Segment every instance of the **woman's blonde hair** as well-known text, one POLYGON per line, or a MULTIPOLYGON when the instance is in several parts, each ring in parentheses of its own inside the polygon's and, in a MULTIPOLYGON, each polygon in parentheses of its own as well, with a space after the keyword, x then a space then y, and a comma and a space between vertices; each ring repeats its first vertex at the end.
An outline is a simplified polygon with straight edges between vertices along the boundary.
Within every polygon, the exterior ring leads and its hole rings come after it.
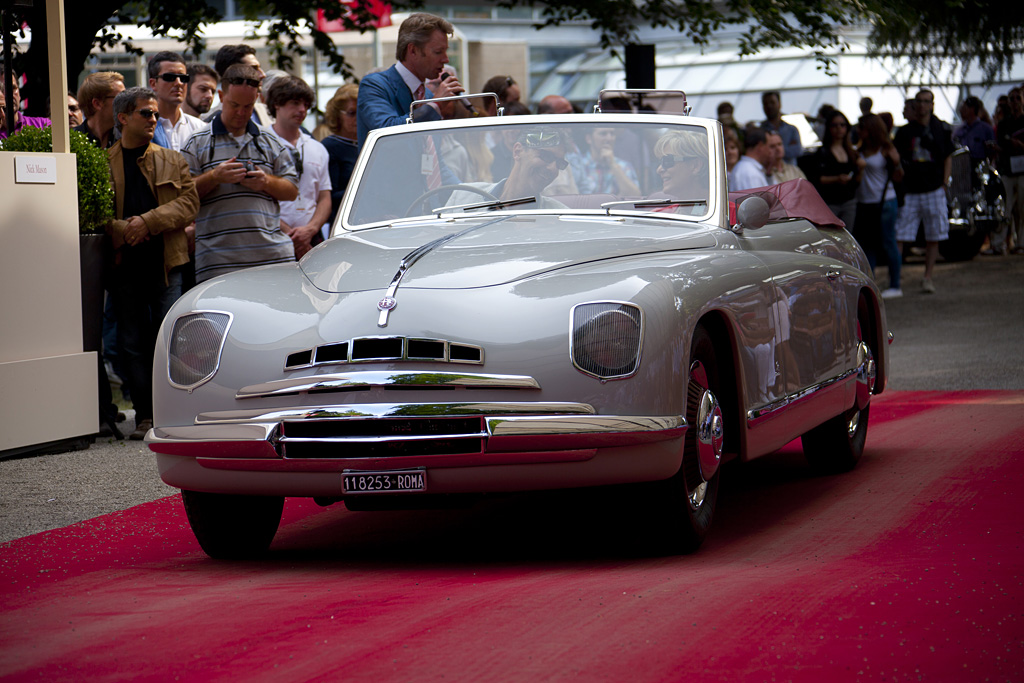
POLYGON ((708 150, 707 135, 702 132, 688 132, 672 131, 662 136, 656 143, 654 149, 655 156, 659 157, 669 154, 681 157, 690 157, 703 159, 707 166, 708 150))

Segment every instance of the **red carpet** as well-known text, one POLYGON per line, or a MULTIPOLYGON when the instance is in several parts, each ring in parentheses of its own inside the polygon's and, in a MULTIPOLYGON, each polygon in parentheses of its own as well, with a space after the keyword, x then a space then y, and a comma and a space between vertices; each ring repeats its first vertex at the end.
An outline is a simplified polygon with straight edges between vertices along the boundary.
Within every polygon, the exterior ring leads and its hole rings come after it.
POLYGON ((873 406, 866 454, 855 472, 833 477, 812 477, 792 445, 768 459, 724 469, 719 512, 711 538, 695 556, 663 558, 646 555, 635 531, 645 520, 623 509, 613 491, 499 499, 467 510, 362 514, 290 500, 269 559, 255 563, 222 563, 206 559, 190 534, 178 496, 0 545, 0 680, 557 680, 728 681, 915 680, 950 681, 1021 680, 1024 675, 1024 392, 907 393, 883 394, 873 406))

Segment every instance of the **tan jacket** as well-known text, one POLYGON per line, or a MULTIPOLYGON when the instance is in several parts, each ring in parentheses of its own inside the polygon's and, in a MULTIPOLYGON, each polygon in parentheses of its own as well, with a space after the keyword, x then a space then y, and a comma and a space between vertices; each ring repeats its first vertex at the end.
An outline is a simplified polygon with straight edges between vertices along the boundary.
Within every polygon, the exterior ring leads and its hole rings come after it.
MULTIPOLYGON (((151 143, 139 161, 142 172, 155 196, 158 206, 141 216, 151 235, 162 235, 164 242, 164 265, 165 277, 170 270, 189 261, 187 237, 184 229, 194 221, 199 208, 199 198, 187 163, 180 153, 151 143)), ((124 197, 124 176, 121 140, 108 149, 117 218, 107 223, 106 232, 111 238, 115 251, 123 246, 127 221, 123 219, 124 197)))

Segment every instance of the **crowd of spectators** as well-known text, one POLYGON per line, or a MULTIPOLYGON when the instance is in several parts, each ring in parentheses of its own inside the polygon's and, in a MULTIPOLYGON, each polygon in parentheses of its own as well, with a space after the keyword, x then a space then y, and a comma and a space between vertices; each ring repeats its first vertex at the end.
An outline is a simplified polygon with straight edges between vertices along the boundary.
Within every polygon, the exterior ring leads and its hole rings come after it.
POLYGON ((831 209, 862 244, 873 269, 882 254, 889 265, 889 285, 882 293, 887 298, 902 296, 901 265, 905 251, 913 247, 921 231, 925 241, 925 273, 920 287, 924 293, 935 293, 934 272, 940 242, 949 238, 948 196, 952 154, 958 148, 967 148, 974 162, 986 162, 997 168, 1005 189, 1007 217, 990 236, 985 255, 1024 254, 1024 94, 1021 85, 1000 98, 991 117, 979 97, 967 96, 959 106, 960 124, 955 127, 934 115, 934 94, 926 88, 904 102, 904 125, 896 128, 891 112, 872 113, 873 101, 865 96, 859 103, 860 115, 855 125, 832 105, 823 105, 809 124, 822 144, 815 151, 802 150, 797 130, 783 119, 779 92, 766 92, 761 96, 765 119, 742 125, 735 120, 731 103, 721 102, 716 114, 723 127, 730 191, 750 190, 802 177, 811 182, 831 209))
MULTIPOLYGON (((299 77, 275 70, 264 72, 251 45, 224 45, 210 67, 173 52, 158 52, 147 62, 148 87, 127 89, 119 72, 92 72, 67 99, 69 124, 109 154, 117 206, 108 230, 110 238, 106 350, 136 407, 138 427, 130 438, 141 439, 151 424, 150 382, 157 325, 173 301, 191 286, 220 274, 299 258, 325 238, 344 196, 360 148, 372 130, 404 123, 412 107, 415 121, 481 116, 531 114, 518 83, 509 74, 489 77, 476 92, 494 94, 471 101, 446 55, 453 26, 441 17, 416 12, 400 26, 394 66, 364 75, 359 84, 343 84, 325 104, 323 118, 310 134, 304 124, 317 103, 313 89, 299 77)), ((991 160, 1005 182, 1009 221, 990 237, 989 254, 1024 253, 1024 92, 1016 87, 999 100, 991 117, 978 97, 966 97, 959 108, 961 123, 955 128, 933 115, 934 93, 924 88, 904 104, 905 125, 895 129, 891 113, 873 113, 871 98, 862 98, 857 124, 827 104, 810 123, 822 143, 813 152, 803 149, 799 130, 784 119, 782 96, 775 91, 762 93, 763 120, 740 125, 729 102, 719 104, 730 191, 751 190, 800 178, 808 180, 863 246, 873 269, 882 255, 890 266, 886 298, 901 296, 901 253, 924 226, 926 262, 922 291, 932 292, 937 246, 948 234, 946 187, 953 149, 965 146, 976 161, 991 160)), ((494 193, 507 193, 543 182, 548 192, 639 195, 638 173, 650 178, 647 160, 635 158, 638 146, 612 128, 594 128, 582 139, 532 140, 488 135, 430 138, 419 162, 406 171, 430 189, 467 176, 494 183, 494 193)), ((707 150, 688 149, 688 139, 659 141, 657 172, 667 195, 686 195, 707 181, 708 167, 687 166, 683 160, 706 158, 707 150)), ((23 115, 17 85, 9 108, 0 87, 0 137, 6 137, 8 116, 15 132, 25 126, 46 127, 51 120, 23 115)), ((549 94, 537 103, 536 114, 567 114, 581 111, 564 97, 549 94)), ((630 109, 628 101, 601 102, 602 110, 630 109)), ((117 431, 108 415, 101 420, 117 431)))

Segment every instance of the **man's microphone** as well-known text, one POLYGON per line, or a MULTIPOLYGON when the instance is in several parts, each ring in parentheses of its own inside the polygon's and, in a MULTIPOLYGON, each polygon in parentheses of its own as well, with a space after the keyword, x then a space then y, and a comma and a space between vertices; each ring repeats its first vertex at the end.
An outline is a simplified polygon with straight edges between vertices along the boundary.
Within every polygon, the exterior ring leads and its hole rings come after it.
MULTIPOLYGON (((465 108, 474 116, 480 116, 468 98, 462 98, 460 101, 465 108)), ((443 71, 440 76, 439 81, 443 81, 451 76, 450 72, 443 71)))

